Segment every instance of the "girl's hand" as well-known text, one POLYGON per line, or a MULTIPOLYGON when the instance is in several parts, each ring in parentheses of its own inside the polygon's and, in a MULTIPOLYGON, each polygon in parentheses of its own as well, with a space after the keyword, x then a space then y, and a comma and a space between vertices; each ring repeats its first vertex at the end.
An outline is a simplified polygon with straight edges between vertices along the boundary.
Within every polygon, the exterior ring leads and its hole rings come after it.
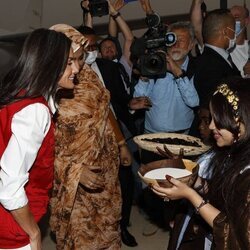
POLYGON ((186 198, 184 199, 189 199, 190 196, 192 192, 192 188, 191 188, 184 183, 172 177, 167 175, 166 178, 169 182, 173 184, 173 187, 169 188, 164 188, 157 185, 152 185, 151 188, 154 193, 163 198, 167 198, 171 200, 176 200, 186 198))

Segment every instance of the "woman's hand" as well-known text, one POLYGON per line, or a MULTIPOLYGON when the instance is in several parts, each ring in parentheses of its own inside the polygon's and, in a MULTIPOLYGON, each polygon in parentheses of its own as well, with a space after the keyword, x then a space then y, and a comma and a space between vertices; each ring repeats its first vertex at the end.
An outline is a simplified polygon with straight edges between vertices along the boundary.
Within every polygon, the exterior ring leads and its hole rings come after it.
POLYGON ((16 209, 10 211, 15 220, 24 231, 29 235, 31 250, 40 250, 42 249, 41 238, 41 233, 38 225, 34 218, 34 217, 29 208, 29 206, 28 204, 23 207, 16 209))
POLYGON ((173 184, 173 187, 169 188, 164 188, 157 185, 152 185, 151 188, 154 193, 163 198, 167 198, 171 200, 176 200, 184 198, 189 200, 189 199, 191 195, 194 190, 181 181, 177 180, 170 176, 166 176, 166 178, 169 182, 173 184))
POLYGON ((41 238, 41 234, 39 230, 37 233, 37 234, 30 236, 30 244, 31 250, 41 250, 42 248, 41 238))
POLYGON ((84 186, 91 190, 102 189, 104 188, 104 178, 102 174, 102 170, 100 166, 84 166, 82 169, 82 173, 80 179, 80 183, 84 186))
POLYGON ((124 166, 130 166, 132 163, 132 156, 127 146, 127 144, 123 143, 125 144, 123 144, 119 146, 120 152, 120 157, 121 165, 124 166))

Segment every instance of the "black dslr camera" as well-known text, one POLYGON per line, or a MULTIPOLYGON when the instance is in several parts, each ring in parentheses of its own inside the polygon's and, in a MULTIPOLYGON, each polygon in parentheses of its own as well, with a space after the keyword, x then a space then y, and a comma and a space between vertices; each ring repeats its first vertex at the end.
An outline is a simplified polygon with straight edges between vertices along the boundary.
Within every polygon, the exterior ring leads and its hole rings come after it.
POLYGON ((108 2, 105 0, 89 0, 89 10, 91 15, 93 16, 97 16, 102 17, 100 16, 108 15, 109 13, 109 9, 108 2))
POLYGON ((135 40, 131 46, 131 50, 132 60, 136 67, 140 72, 142 76, 153 77, 166 75, 165 74, 167 70, 166 67, 166 56, 165 54, 168 46, 171 46, 175 44, 177 39, 175 33, 171 32, 167 32, 167 28, 161 23, 160 16, 156 14, 146 16, 146 22, 148 29, 146 33, 142 37, 135 40))

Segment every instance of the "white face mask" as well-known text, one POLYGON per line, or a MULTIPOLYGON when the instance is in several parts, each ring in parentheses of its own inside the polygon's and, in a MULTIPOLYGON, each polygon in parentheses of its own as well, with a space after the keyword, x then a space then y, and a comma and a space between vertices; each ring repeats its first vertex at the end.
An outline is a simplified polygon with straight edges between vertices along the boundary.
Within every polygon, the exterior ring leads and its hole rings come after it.
POLYGON ((87 52, 86 58, 85 61, 86 64, 91 64, 95 62, 98 55, 98 51, 96 50, 92 51, 87 52))
POLYGON ((241 29, 241 22, 240 21, 236 21, 235 24, 235 33, 237 37, 242 31, 243 31, 245 27, 243 26, 241 29))
POLYGON ((228 38, 229 40, 229 44, 227 50, 228 51, 230 51, 234 49, 236 45, 236 34, 235 37, 232 39, 228 38))
MULTIPOLYGON (((231 39, 227 36, 226 36, 228 40, 229 38, 229 44, 227 50, 227 51, 231 51, 235 48, 236 44, 236 37, 237 39, 236 34, 235 32, 234 37, 235 38, 231 39)), ((229 29, 233 31, 234 32, 231 28, 227 27, 229 29)))

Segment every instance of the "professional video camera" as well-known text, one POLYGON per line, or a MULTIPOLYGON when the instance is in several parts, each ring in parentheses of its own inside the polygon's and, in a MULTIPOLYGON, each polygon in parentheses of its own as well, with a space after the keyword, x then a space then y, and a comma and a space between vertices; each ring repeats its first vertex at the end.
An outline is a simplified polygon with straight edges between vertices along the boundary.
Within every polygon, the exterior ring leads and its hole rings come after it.
POLYGON ((146 33, 142 37, 135 40, 131 46, 131 52, 132 58, 137 58, 133 62, 140 72, 142 76, 152 77, 164 75, 166 72, 166 53, 167 47, 175 44, 177 39, 175 33, 171 32, 167 32, 167 28, 162 23, 159 15, 155 13, 146 17, 146 22, 148 29, 146 33))
MULTIPOLYGON (((109 9, 108 2, 105 0, 89 0, 89 13, 90 12, 92 16, 101 16, 108 15, 109 13, 109 9)), ((83 10, 83 11, 88 12, 83 6, 82 3, 85 0, 81 1, 81 6, 83 10)))

